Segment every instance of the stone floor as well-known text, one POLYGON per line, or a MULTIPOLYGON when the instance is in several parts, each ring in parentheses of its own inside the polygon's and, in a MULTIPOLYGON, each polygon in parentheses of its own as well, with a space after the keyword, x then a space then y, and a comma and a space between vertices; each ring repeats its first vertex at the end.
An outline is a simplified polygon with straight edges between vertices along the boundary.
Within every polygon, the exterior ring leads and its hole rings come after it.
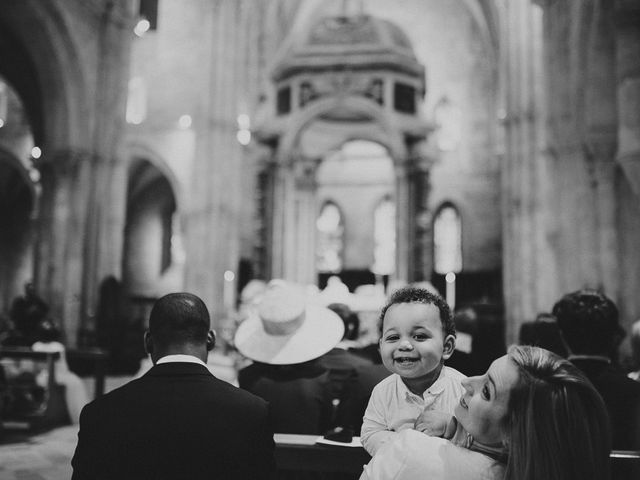
MULTIPOLYGON (((75 449, 77 438, 77 426, 66 426, 32 436, 23 431, 7 428, 0 439, 0 480, 70 480, 72 471, 70 461, 75 449)), ((129 381, 132 377, 107 377, 105 383, 105 391, 110 391, 129 381)), ((91 398, 93 395, 93 381, 85 380, 86 388, 91 398)))
POLYGON ((67 426, 29 437, 19 433, 11 432, 7 433, 0 444, 0 480, 70 480, 72 471, 70 461, 74 451, 77 439, 77 426, 67 426))

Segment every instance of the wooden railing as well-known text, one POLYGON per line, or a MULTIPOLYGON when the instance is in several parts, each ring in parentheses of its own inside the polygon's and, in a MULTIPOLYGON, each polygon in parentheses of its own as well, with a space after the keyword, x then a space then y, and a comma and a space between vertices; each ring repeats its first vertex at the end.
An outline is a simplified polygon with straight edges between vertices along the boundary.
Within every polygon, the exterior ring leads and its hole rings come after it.
MULTIPOLYGON (((49 352, 35 351, 27 347, 1 347, 0 352, 0 359, 11 359, 12 363, 4 366, 16 368, 19 372, 12 378, 8 378, 2 394, 5 401, 1 420, 4 425, 22 425, 30 429, 42 429, 68 424, 70 420, 65 399, 65 386, 57 383, 56 376, 55 362, 60 358, 60 352, 49 352), (47 374, 47 384, 41 387, 35 383, 35 376, 43 368, 36 364, 44 364, 47 374), (21 364, 23 360, 32 361, 34 365, 30 368, 21 364)), ((71 350, 66 353, 93 363, 93 375, 95 379, 94 397, 98 397, 104 393, 107 353, 101 350, 71 350)))

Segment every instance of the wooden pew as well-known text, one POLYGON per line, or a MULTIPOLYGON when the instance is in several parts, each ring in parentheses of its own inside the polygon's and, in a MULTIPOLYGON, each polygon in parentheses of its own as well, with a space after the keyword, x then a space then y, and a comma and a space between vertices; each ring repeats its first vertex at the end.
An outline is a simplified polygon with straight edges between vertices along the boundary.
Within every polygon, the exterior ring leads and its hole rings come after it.
MULTIPOLYGON (((315 443, 319 436, 315 435, 304 435, 282 434, 275 433, 274 440, 276 445, 275 456, 277 468, 281 471, 301 471, 350 474, 357 479, 362 472, 362 466, 369 462, 371 457, 362 447, 331 446, 315 443)), ((613 450, 610 455, 612 466, 624 465, 633 474, 640 470, 640 451, 629 451, 613 450)), ((640 477, 631 476, 627 478, 617 478, 614 480, 638 480, 640 477)))
MULTIPOLYGON (((20 425, 31 430, 39 430, 69 424, 70 422, 65 399, 65 387, 56 383, 55 374, 55 361, 60 358, 60 352, 35 352, 28 347, 0 348, 0 358, 9 358, 15 360, 29 360, 35 363, 45 363, 48 376, 48 381, 42 392, 42 400, 33 404, 29 410, 19 411, 8 410, 1 419, 4 426, 20 425)), ((8 398, 18 398, 22 395, 29 395, 36 392, 40 393, 36 384, 24 384, 12 383, 9 378, 6 385, 8 398)))

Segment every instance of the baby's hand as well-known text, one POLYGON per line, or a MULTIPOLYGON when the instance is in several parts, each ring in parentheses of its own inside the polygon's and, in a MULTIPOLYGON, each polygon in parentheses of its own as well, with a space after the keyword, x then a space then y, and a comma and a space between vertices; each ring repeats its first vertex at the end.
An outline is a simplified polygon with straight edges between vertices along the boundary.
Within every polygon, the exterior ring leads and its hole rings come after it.
POLYGON ((424 410, 417 418, 414 424, 414 429, 422 432, 430 436, 443 437, 452 418, 452 415, 441 411, 429 410, 424 410))

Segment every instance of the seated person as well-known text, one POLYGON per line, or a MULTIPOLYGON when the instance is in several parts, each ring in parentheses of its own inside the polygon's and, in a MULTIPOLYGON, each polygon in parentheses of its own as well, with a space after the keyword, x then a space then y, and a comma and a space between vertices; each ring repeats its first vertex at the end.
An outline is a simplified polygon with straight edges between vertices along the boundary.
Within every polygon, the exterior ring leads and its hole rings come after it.
POLYGON ((571 479, 590 480, 606 480, 610 479, 609 468, 610 434, 606 409, 600 396, 582 372, 566 360, 541 348, 526 346, 511 347, 508 354, 494 361, 485 375, 462 380, 465 391, 455 409, 455 417, 432 410, 423 420, 421 429, 424 433, 409 429, 402 432, 384 446, 365 467, 360 480, 563 480, 571 479))
POLYGON ((414 428, 426 410, 439 410, 452 414, 463 391, 461 381, 466 377, 456 370, 444 365, 445 360, 451 356, 455 347, 455 329, 450 309, 443 298, 424 289, 405 287, 396 291, 381 312, 380 319, 381 336, 379 343, 383 365, 393 374, 380 382, 373 390, 365 413, 361 430, 361 437, 364 448, 372 455, 386 442, 398 434, 401 430, 414 428))
POLYGON ((40 322, 46 319, 49 311, 49 306, 37 293, 33 283, 27 282, 24 286, 25 294, 14 299, 11 306, 10 315, 11 319, 15 325, 15 329, 11 332, 11 336, 4 341, 4 345, 30 347, 37 339, 37 332, 40 322))
POLYGON ((234 342, 239 352, 255 362, 240 370, 238 377, 240 387, 270 402, 274 431, 278 433, 323 434, 332 426, 334 411, 333 401, 338 396, 328 370, 317 360, 337 345, 343 337, 344 329, 342 321, 334 312, 322 307, 305 305, 303 291, 281 281, 270 284, 257 308, 257 315, 249 316, 237 329, 234 342))
MULTIPOLYGON (((87 404, 89 400, 84 383, 78 376, 69 370, 66 360, 64 345, 59 342, 60 332, 54 323, 49 320, 44 320, 39 323, 36 335, 37 340, 32 346, 33 351, 48 352, 60 352, 60 357, 55 361, 54 368, 55 378, 57 383, 65 386, 65 398, 70 420, 74 424, 78 424, 82 408, 87 404)), ((48 383, 48 372, 44 368, 36 377, 37 384, 44 388, 48 383)))
POLYGON ((528 345, 540 347, 555 353, 563 358, 567 358, 568 354, 567 349, 554 316, 546 313, 539 313, 535 321, 523 323, 520 328, 518 344, 523 345, 528 345))
POLYGON ((617 348, 624 334, 618 320, 618 310, 613 301, 600 292, 594 290, 584 289, 563 296, 554 306, 552 311, 569 349, 569 360, 583 372, 602 396, 609 412, 612 429, 613 449, 631 450, 640 449, 640 384, 628 378, 625 373, 617 364, 617 348))
MULTIPOLYGON (((372 362, 365 358, 350 351, 349 347, 353 345, 358 336, 359 321, 357 316, 346 304, 332 303, 327 308, 337 314, 342 320, 344 327, 344 332, 343 339, 333 348, 319 359, 320 365, 329 371, 331 379, 334 384, 333 388, 337 393, 337 398, 344 399, 348 391, 356 380, 358 373, 358 369, 372 365, 372 362)), ((361 417, 357 422, 361 424, 361 417)), ((337 407, 340 409, 341 405, 337 407)))

